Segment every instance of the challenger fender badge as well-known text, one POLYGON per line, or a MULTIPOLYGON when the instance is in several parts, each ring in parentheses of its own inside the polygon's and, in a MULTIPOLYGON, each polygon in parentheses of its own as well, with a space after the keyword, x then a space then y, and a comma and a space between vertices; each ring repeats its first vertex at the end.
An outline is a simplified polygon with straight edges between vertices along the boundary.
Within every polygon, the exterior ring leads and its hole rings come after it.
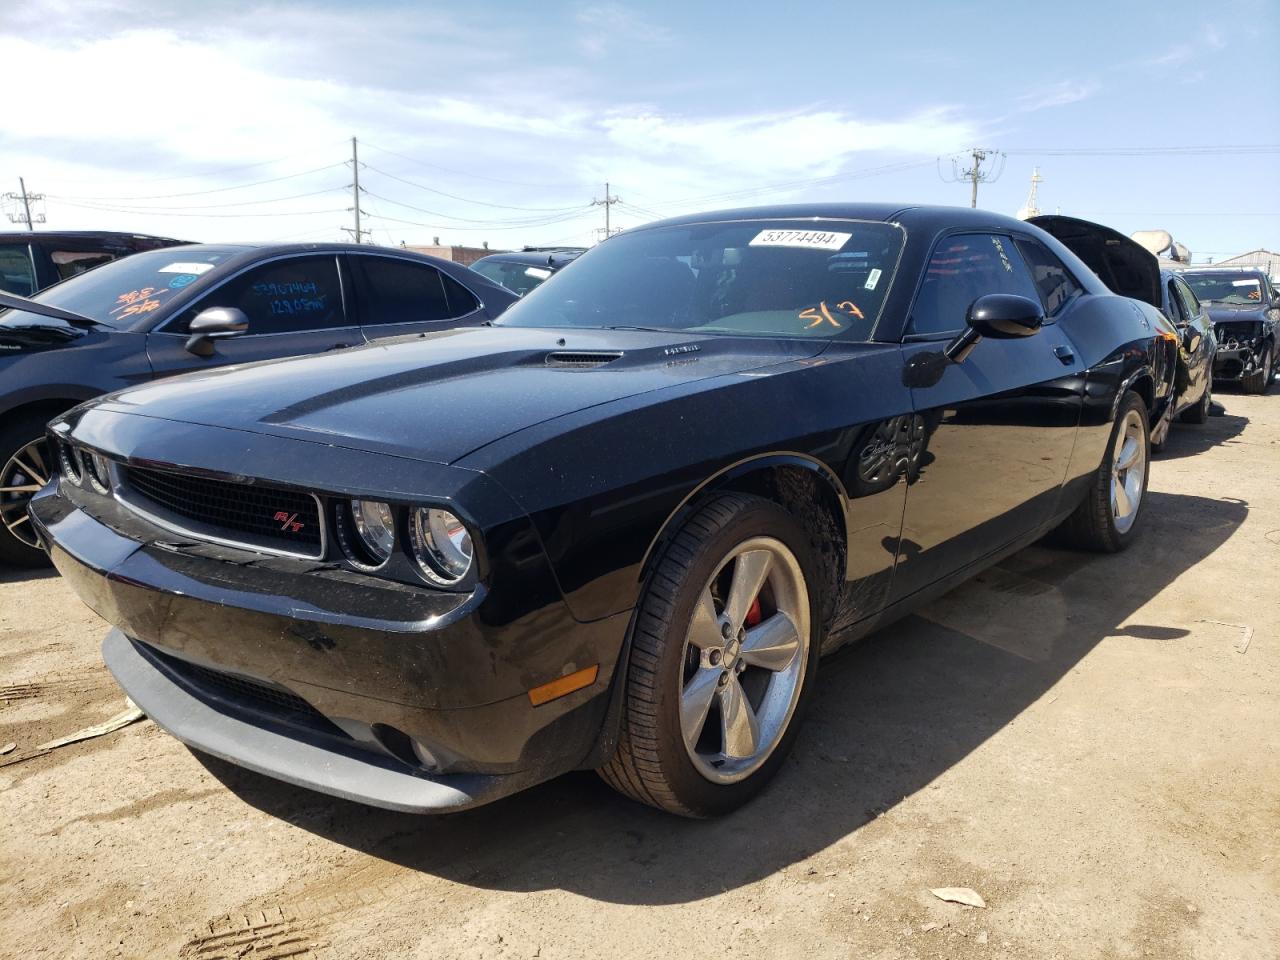
POLYGON ((670 347, 664 349, 664 355, 671 356, 696 352, 700 351, 700 345, 693 344, 691 345, 685 345, 670 347))

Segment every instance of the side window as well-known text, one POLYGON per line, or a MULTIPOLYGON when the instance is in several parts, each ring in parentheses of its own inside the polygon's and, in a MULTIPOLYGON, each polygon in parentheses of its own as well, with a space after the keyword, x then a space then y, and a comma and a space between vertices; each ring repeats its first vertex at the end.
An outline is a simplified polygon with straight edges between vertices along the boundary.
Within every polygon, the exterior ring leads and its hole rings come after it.
POLYGON ((348 260, 355 278, 360 323, 364 326, 447 320, 452 316, 440 272, 431 266, 408 261, 361 254, 349 254, 348 260))
POLYGON ((28 298, 36 292, 37 285, 29 249, 26 244, 2 244, 0 248, 0 290, 28 298))
POLYGON ((1189 287, 1182 280, 1174 280, 1174 287, 1178 294, 1185 319, 1189 322, 1202 312, 1199 301, 1189 287))
POLYGON ((65 280, 83 273, 100 265, 116 259, 116 254, 106 251, 74 251, 55 249, 49 249, 49 255, 56 268, 60 280, 65 280))
POLYGON ((1026 260, 1047 315, 1051 317, 1056 316, 1069 301, 1084 292, 1061 261, 1041 243, 1020 237, 1015 243, 1026 260))
POLYGON ((1171 280, 1167 283, 1168 318, 1176 324, 1184 324, 1188 322, 1190 315, 1186 309, 1185 304, 1179 294, 1177 281, 1171 280))
POLYGON ((479 309, 481 305, 475 296, 460 283, 447 274, 441 274, 450 306, 450 314, 454 317, 460 317, 479 309))
POLYGON ((1010 236, 990 234, 965 234, 948 237, 938 243, 926 268, 925 279, 912 311, 911 332, 920 336, 956 331, 964 327, 969 306, 980 296, 995 293, 1016 294, 1034 300, 1038 299, 1038 292, 1010 236))
POLYGON ((274 261, 248 270, 205 295, 165 329, 170 332, 186 332, 192 316, 209 307, 232 307, 241 309, 249 319, 248 335, 270 334, 334 328, 346 325, 336 258, 330 255, 318 255, 274 261))

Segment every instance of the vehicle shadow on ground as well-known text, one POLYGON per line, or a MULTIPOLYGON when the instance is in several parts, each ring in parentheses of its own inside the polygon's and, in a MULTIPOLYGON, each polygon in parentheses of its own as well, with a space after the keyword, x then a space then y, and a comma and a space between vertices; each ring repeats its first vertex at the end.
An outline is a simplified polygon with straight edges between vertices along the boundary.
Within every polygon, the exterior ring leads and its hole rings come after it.
POLYGON ((1219 403, 1214 402, 1209 419, 1203 424, 1187 424, 1175 422, 1169 431, 1165 447, 1160 453, 1153 455, 1157 462, 1197 455, 1213 447, 1230 443, 1241 434, 1249 422, 1249 417, 1228 413, 1219 403))
POLYGON ((717 821, 687 821, 626 801, 588 772, 570 775, 484 808, 438 819, 379 811, 297 789, 203 756, 206 767, 247 803, 326 838, 392 863, 477 887, 511 892, 561 888, 604 902, 661 904, 691 902, 759 880, 842 840, 952 768, 1039 700, 1106 636, 1129 643, 1174 641, 1188 632, 1175 624, 1130 623, 1131 615, 1227 540, 1249 513, 1245 502, 1149 493, 1144 534, 1125 555, 1099 556, 1035 546, 1024 550, 908 618, 822 663, 814 706, 793 754, 769 789, 737 813, 717 821))
POLYGON ((58 576, 57 571, 52 566, 36 568, 13 567, 0 565, 0 583, 42 580, 58 576))

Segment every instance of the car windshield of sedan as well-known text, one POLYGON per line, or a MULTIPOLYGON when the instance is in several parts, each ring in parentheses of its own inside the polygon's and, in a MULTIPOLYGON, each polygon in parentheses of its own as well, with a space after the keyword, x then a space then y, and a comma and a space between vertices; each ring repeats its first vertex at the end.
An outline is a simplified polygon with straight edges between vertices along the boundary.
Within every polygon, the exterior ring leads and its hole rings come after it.
POLYGON ((1185 279, 1201 301, 1234 305, 1259 305, 1262 301, 1262 290, 1260 281, 1256 278, 1227 274, 1210 274, 1208 275, 1183 275, 1185 279))
MULTIPOLYGON (((160 309, 175 293, 215 268, 218 264, 243 251, 237 248, 201 246, 197 251, 177 247, 137 253, 109 262, 50 287, 30 298, 38 302, 62 308, 115 328, 128 328, 140 317, 160 309)), ((0 326, 48 325, 49 321, 25 311, 10 309, 0 311, 0 326)))
POLYGON ((507 310, 495 324, 506 326, 668 330, 695 333, 777 337, 829 337, 844 335, 854 339, 868 339, 882 308, 904 243, 904 231, 894 224, 840 220, 811 221, 754 220, 704 223, 642 229, 612 238, 591 250, 507 310))

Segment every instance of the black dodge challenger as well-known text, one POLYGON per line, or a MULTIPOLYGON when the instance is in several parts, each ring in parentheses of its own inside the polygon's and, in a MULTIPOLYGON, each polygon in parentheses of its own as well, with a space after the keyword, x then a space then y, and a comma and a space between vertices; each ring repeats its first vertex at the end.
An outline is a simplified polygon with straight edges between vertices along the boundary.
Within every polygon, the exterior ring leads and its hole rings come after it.
POLYGON ((1150 421, 1169 391, 1153 306, 1112 293, 1064 244, 1036 226, 977 210, 832 203, 742 210, 664 221, 617 236, 589 251, 488 326, 147 384, 80 405, 50 426, 63 471, 33 498, 29 510, 40 540, 75 591, 112 624, 103 655, 120 684, 153 720, 192 747, 295 784, 401 811, 444 812, 486 802, 575 768, 595 768, 622 793, 680 815, 711 816, 741 805, 781 767, 815 685, 821 654, 887 623, 1055 528, 1088 549, 1119 551, 1140 531, 1147 481, 1150 421))

